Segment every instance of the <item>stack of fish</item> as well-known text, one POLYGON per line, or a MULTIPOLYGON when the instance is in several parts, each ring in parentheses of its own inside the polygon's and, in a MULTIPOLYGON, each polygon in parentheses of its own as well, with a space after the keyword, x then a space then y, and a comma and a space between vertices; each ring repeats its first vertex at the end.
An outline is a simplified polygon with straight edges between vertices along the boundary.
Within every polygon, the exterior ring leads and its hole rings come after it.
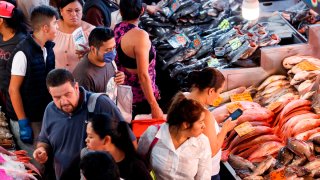
POLYGON ((300 2, 291 7, 286 10, 282 12, 282 16, 288 21, 290 22, 292 26, 296 28, 300 33, 305 34, 307 30, 309 25, 319 23, 320 19, 320 16, 315 12, 308 7, 304 2, 305 1, 300 1, 300 2))
POLYGON ((270 155, 275 156, 277 153, 284 145, 279 137, 275 135, 271 126, 272 121, 274 116, 273 112, 267 109, 262 107, 258 104, 253 102, 239 101, 241 102, 234 102, 228 103, 213 110, 212 112, 214 116, 218 122, 222 122, 225 118, 229 116, 229 112, 228 107, 235 106, 240 107, 243 111, 243 115, 238 118, 238 124, 241 124, 245 122, 250 122, 253 129, 251 132, 240 137, 235 130, 231 131, 228 136, 225 140, 223 147, 222 160, 227 161, 229 154, 235 154, 248 159, 253 162, 260 162, 266 159, 270 155))
POLYGON ((182 80, 189 72, 209 66, 219 68, 224 68, 232 66, 249 67, 258 66, 258 62, 253 61, 259 58, 254 55, 258 47, 269 46, 280 43, 280 39, 276 34, 272 34, 268 29, 268 23, 248 22, 242 19, 239 9, 242 1, 232 0, 227 1, 213 0, 163 0, 158 3, 162 10, 153 15, 144 14, 140 19, 140 26, 148 32, 152 38, 152 42, 155 46, 157 50, 157 58, 163 70, 169 70, 170 76, 178 80, 182 80), (224 49, 221 55, 215 54, 216 58, 212 58, 216 46, 224 49))
POLYGON ((24 179, 32 180, 36 180, 41 177, 39 170, 33 165, 29 162, 31 158, 27 156, 27 152, 22 150, 18 151, 10 152, 0 146, 0 177, 4 179, 9 179, 26 180, 24 179))
POLYGON ((294 138, 305 140, 314 133, 320 132, 320 116, 316 114, 311 111, 311 102, 307 100, 297 99, 298 100, 293 100, 289 102, 285 105, 281 111, 277 116, 273 124, 275 131, 275 133, 279 135, 284 141, 291 137, 296 137, 294 138))
POLYGON ((320 73, 320 59, 310 56, 303 56, 295 55, 297 56, 292 56, 288 57, 283 60, 283 67, 287 69, 291 85, 294 85, 303 99, 308 99, 316 92, 311 90, 317 77, 320 73))
MULTIPOLYGON (((271 104, 276 102, 280 102, 282 103, 287 101, 291 99, 297 99, 297 91, 291 86, 289 81, 287 77, 283 75, 273 75, 269 77, 257 88, 257 92, 255 95, 253 100, 258 103, 265 107, 266 107, 271 104)), ((282 108, 278 108, 273 112, 279 112, 282 108)))
POLYGON ((287 145, 281 148, 275 160, 272 156, 268 156, 265 160, 260 163, 253 163, 239 156, 233 155, 229 155, 229 162, 234 169, 241 178, 246 179, 273 179, 270 177, 283 176, 282 179, 290 179, 294 180, 299 179, 307 179, 305 178, 314 179, 320 177, 320 158, 316 155, 320 155, 320 135, 318 134, 309 138, 309 140, 305 141, 292 138, 288 139, 287 145))

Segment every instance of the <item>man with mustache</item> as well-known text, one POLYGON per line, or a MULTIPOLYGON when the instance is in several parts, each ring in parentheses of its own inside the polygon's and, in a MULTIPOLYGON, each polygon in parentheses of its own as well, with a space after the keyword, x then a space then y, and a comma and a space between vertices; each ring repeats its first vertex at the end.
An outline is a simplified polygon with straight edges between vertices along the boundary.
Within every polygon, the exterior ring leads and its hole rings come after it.
MULTIPOLYGON (((37 147, 33 154, 34 158, 40 163, 45 163, 48 159, 48 157, 53 157, 54 161, 55 174, 57 179, 80 179, 80 173, 79 165, 81 149, 85 147, 86 131, 86 122, 90 115, 88 111, 88 105, 89 97, 93 94, 78 85, 73 76, 68 70, 62 69, 54 69, 48 75, 46 81, 47 87, 54 101, 48 105, 44 114, 43 123, 38 142, 37 147), (73 175, 71 177, 67 175, 73 175)), ((95 107, 93 113, 99 113, 106 112, 110 114, 120 121, 124 121, 123 117, 116 106, 107 96, 102 95, 97 98, 95 107)), ((136 144, 136 139, 132 132, 130 132, 132 141, 136 144)))

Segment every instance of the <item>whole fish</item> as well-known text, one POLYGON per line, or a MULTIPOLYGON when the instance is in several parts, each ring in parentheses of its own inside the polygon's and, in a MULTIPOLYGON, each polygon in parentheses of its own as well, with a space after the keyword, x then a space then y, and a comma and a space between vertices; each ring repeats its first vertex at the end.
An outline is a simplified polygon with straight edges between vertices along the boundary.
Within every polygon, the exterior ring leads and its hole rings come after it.
POLYGON ((285 174, 294 174, 298 177, 300 177, 310 174, 311 171, 305 168, 306 167, 294 166, 288 166, 290 167, 286 167, 285 170, 285 174))
POLYGON ((320 127, 313 129, 294 135, 296 136, 293 137, 299 140, 304 140, 304 141, 308 140, 310 136, 316 133, 320 133, 320 127))
POLYGON ((243 142, 252 137, 257 136, 262 134, 266 134, 273 131, 272 128, 265 126, 255 126, 252 132, 249 133, 241 137, 237 135, 235 139, 231 142, 228 148, 229 149, 224 150, 222 154, 222 158, 225 160, 227 160, 230 152, 231 152, 233 148, 234 148, 239 144, 243 142))
POLYGON ((286 165, 290 164, 294 157, 294 154, 286 147, 282 147, 279 152, 277 158, 278 162, 277 160, 277 167, 279 168, 283 166, 288 166, 286 165))
POLYGON ((282 111, 281 111, 280 115, 280 119, 282 119, 284 116, 286 114, 292 110, 298 107, 303 106, 307 106, 311 105, 311 102, 307 100, 294 100, 292 101, 286 105, 282 111))
POLYGON ((264 81, 263 82, 258 88, 258 92, 259 91, 265 88, 266 86, 275 81, 280 80, 286 79, 286 76, 282 75, 273 75, 269 77, 264 81))
POLYGON ((304 168, 308 169, 310 171, 317 169, 320 169, 320 158, 316 158, 315 160, 308 162, 305 166, 304 164, 304 168))
POLYGON ((257 144, 261 144, 269 141, 276 141, 281 142, 281 140, 278 136, 269 134, 264 134, 266 135, 262 135, 255 138, 238 146, 231 151, 232 154, 238 152, 240 152, 247 148, 251 147, 257 144))
POLYGON ((260 148, 253 152, 248 158, 249 161, 253 160, 253 159, 270 155, 274 154, 274 153, 279 151, 284 146, 281 142, 273 141, 268 141, 270 142, 266 142, 260 145, 260 148))
POLYGON ((219 40, 218 38, 216 45, 215 43, 215 47, 222 47, 226 45, 230 40, 233 37, 238 33, 238 29, 234 28, 233 28, 226 33, 220 36, 219 40))
POLYGON ((289 138, 287 143, 287 147, 293 152, 297 155, 301 157, 305 156, 309 161, 311 161, 315 159, 314 155, 309 146, 306 142, 299 140, 291 138, 289 138))
POLYGON ((260 163, 259 163, 257 167, 254 171, 252 175, 256 176, 261 175, 265 172, 274 164, 275 164, 276 160, 271 156, 267 156, 269 157, 264 161, 263 161, 260 163))
POLYGON ((170 58, 162 68, 163 70, 167 69, 168 66, 176 62, 181 61, 182 61, 189 58, 190 57, 191 57, 197 53, 197 52, 200 48, 200 46, 195 48, 191 47, 186 48, 186 50, 182 51, 181 51, 177 54, 170 58))
POLYGON ((303 61, 303 60, 307 60, 311 62, 320 62, 319 59, 311 56, 304 56, 296 55, 294 56, 290 56, 284 59, 282 65, 283 63, 283 67, 287 69, 290 69, 297 64, 303 61))
POLYGON ((292 166, 300 166, 306 163, 307 162, 307 158, 305 156, 301 157, 299 156, 295 156, 291 164, 289 164, 290 168, 292 166))
POLYGON ((320 119, 304 119, 304 120, 299 122, 293 127, 292 132, 294 134, 290 134, 294 136, 300 133, 310 130, 314 129, 320 126, 320 119))
POLYGON ((249 170, 254 171, 256 167, 249 161, 239 156, 238 156, 231 154, 230 155, 228 161, 233 168, 237 170, 249 170))
POLYGON ((239 48, 234 51, 233 51, 227 55, 228 59, 230 59, 230 63, 232 63, 236 61, 241 58, 246 51, 249 51, 247 50, 251 48, 251 47, 250 43, 247 41, 245 41, 239 48))

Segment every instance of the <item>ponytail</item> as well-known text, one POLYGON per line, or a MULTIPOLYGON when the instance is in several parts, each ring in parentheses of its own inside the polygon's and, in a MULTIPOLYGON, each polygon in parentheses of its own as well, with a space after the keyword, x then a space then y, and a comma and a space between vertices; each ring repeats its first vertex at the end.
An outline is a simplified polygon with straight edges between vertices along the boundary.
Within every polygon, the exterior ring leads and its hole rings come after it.
POLYGON ((137 155, 136 151, 133 144, 129 134, 129 128, 128 124, 124 121, 120 121, 118 125, 118 129, 119 137, 117 138, 113 138, 112 136, 112 143, 115 144, 116 147, 120 149, 124 152, 125 152, 126 156, 126 157, 133 158, 131 157, 136 157, 137 155))

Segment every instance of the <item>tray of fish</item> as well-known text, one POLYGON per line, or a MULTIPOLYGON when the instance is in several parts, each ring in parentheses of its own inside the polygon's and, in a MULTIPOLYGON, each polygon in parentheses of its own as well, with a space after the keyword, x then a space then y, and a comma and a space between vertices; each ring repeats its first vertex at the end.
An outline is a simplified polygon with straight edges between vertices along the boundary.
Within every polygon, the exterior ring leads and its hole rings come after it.
POLYGON ((304 1, 300 1, 300 2, 282 12, 281 15, 288 23, 289 24, 301 34, 307 37, 308 35, 308 26, 314 24, 318 24, 320 21, 320 15, 314 11, 309 8, 305 3, 304 1))
POLYGON ((182 82, 188 73, 194 70, 201 69, 208 66, 220 69, 236 67, 255 67, 260 66, 260 48, 262 47, 278 45, 282 38, 276 33, 283 33, 285 28, 289 29, 283 19, 279 18, 262 18, 258 21, 254 22, 244 20, 241 15, 240 8, 242 1, 232 0, 227 1, 211 0, 163 0, 158 3, 162 10, 152 15, 145 14, 141 17, 139 26, 147 31, 150 35, 153 44, 156 48, 157 52, 157 61, 162 71, 168 72, 171 78, 182 82))

